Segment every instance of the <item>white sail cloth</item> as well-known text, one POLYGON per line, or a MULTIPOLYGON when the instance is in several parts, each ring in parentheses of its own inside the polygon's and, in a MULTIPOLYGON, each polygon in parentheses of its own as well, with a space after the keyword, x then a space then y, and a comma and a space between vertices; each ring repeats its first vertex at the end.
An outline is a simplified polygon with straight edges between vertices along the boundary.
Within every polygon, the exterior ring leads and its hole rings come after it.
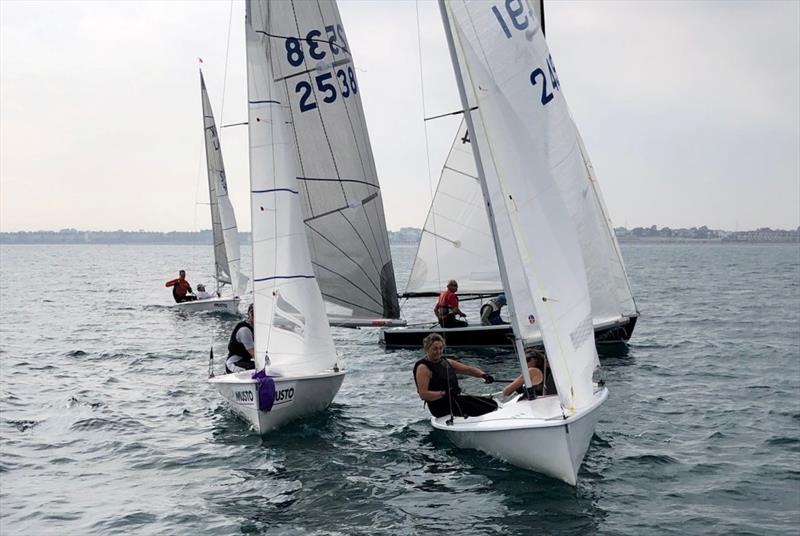
MULTIPOLYGON (((442 171, 437 189, 426 220, 416 256, 405 292, 410 294, 436 292, 443 288, 449 279, 457 279, 461 293, 493 293, 502 291, 498 266, 466 125, 463 120, 442 171)), ((586 169, 584 176, 575 175, 583 184, 566 181, 558 183, 577 229, 586 268, 592 302, 594 321, 599 322, 617 319, 637 312, 619 248, 609 220, 593 170, 581 142, 581 149, 586 169)))
POLYGON ((252 228, 253 236, 255 349, 257 368, 267 365, 268 373, 293 376, 313 373, 332 368, 336 362, 336 353, 325 312, 325 308, 313 269, 303 222, 296 163, 296 153, 287 121, 293 115, 284 92, 276 85, 270 60, 272 48, 285 51, 285 39, 267 37, 269 2, 248 1, 247 6, 246 41, 247 51, 252 228))
POLYGON ((230 200, 219 138, 203 75, 201 70, 201 93, 204 123, 204 133, 212 227, 214 246, 216 279, 220 282, 232 285, 234 296, 240 296, 245 290, 248 279, 240 270, 240 246, 237 225, 233 208, 230 200))
POLYGON ((593 336, 591 304, 583 257, 575 223, 568 206, 572 197, 584 195, 587 185, 586 171, 575 129, 560 91, 549 51, 537 19, 531 10, 517 9, 513 3, 499 4, 466 1, 446 4, 459 68, 463 77, 466 95, 465 109, 477 108, 470 112, 474 131, 470 137, 480 150, 488 193, 496 225, 496 238, 507 275, 505 289, 510 296, 511 318, 515 334, 524 340, 532 336, 537 325, 540 329, 564 411, 570 414, 592 403, 592 375, 597 359, 593 336), (584 184, 582 190, 565 195, 561 183, 584 184))
POLYGON ((263 6, 266 18, 262 32, 275 37, 271 57, 276 83, 288 101, 287 118, 295 144, 303 212, 315 272, 330 314, 361 319, 399 318, 399 306, 381 194, 363 112, 355 67, 336 4, 333 0, 298 1, 292 0, 270 0, 263 6))

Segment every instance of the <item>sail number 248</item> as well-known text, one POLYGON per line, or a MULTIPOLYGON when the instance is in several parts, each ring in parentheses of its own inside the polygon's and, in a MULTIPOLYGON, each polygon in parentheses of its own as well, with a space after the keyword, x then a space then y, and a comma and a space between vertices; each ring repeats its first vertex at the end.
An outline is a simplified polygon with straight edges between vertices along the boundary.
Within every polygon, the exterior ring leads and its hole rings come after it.
MULTIPOLYGON (((497 6, 493 6, 491 9, 507 39, 512 39, 511 29, 506 21, 506 17, 510 22, 515 31, 525 31, 529 26, 530 22, 529 18, 525 13, 525 9, 522 0, 504 0, 505 13, 501 13, 497 6)), ((560 90, 560 85, 552 58, 549 54, 546 60, 547 73, 540 67, 535 68, 530 75, 530 81, 533 86, 540 85, 541 91, 540 100, 542 105, 547 105, 553 98, 553 93, 548 86, 548 76, 553 91, 560 90)), ((526 31, 525 36, 529 40, 533 37, 532 33, 526 31)))

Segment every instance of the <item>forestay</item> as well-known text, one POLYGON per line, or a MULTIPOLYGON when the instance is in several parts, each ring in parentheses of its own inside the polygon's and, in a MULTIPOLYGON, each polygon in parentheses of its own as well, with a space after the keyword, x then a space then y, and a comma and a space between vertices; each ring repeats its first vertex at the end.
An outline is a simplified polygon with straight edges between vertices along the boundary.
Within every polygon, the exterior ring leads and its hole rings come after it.
POLYGON ((332 368, 336 361, 336 354, 319 287, 315 278, 303 223, 294 147, 287 120, 291 116, 289 103, 285 102, 285 92, 277 87, 269 61, 272 47, 285 51, 285 39, 269 38, 268 19, 269 4, 265 2, 248 2, 246 30, 248 81, 251 199, 253 243, 255 326, 255 345, 257 369, 269 364, 268 372, 285 376, 310 374, 332 368))
POLYGON ((287 114, 292 138, 296 145, 302 206, 314 269, 330 314, 340 317, 370 319, 399 317, 399 308, 381 194, 360 98, 360 91, 349 45, 335 2, 331 0, 303 1, 271 0, 267 3, 264 33, 275 37, 271 55, 278 89, 288 102, 287 114))
POLYGON ((446 3, 458 65, 464 80, 465 97, 464 108, 470 110, 472 143, 477 144, 483 163, 487 194, 494 214, 497 246, 506 272, 505 288, 513 299, 511 316, 515 334, 524 341, 540 328, 564 411, 569 414, 592 403, 592 375, 597 359, 593 336, 591 305, 583 258, 575 224, 559 183, 586 181, 586 171, 575 130, 563 97, 552 60, 537 18, 525 3, 481 2, 446 3))
POLYGON ((201 93, 204 122, 204 132, 205 146, 215 260, 215 274, 218 282, 232 285, 234 296, 239 296, 244 292, 248 279, 240 270, 240 248, 238 230, 234 212, 228 193, 228 189, 218 134, 203 75, 201 70, 201 93))

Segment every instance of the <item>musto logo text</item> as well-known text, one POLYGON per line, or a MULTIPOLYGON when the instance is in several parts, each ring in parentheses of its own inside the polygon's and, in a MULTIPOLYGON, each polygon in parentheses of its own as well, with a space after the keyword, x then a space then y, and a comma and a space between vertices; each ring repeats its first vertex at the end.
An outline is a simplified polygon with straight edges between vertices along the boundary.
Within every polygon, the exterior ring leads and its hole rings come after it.
POLYGON ((234 391, 234 397, 237 402, 248 403, 252 403, 254 400, 254 395, 252 391, 234 391))
POLYGON ((276 391, 274 399, 275 404, 279 404, 289 402, 293 400, 294 394, 294 387, 290 387, 276 391))

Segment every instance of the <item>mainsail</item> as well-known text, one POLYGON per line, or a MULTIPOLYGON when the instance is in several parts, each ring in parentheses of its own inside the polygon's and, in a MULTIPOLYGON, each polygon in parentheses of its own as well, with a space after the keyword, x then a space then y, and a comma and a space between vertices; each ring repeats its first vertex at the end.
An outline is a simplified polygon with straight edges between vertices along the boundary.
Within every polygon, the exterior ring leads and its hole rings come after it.
POLYGON ((336 361, 336 354, 321 294, 313 269, 302 214, 294 145, 287 119, 298 112, 295 103, 287 102, 281 81, 276 79, 270 59, 286 52, 286 39, 271 36, 269 3, 248 1, 246 31, 247 53, 251 199, 253 246, 254 329, 257 370, 267 365, 269 373, 284 375, 310 374, 332 368, 336 361))
POLYGON ((361 103, 359 87, 349 45, 335 2, 331 0, 305 1, 270 0, 267 4, 262 35, 277 38, 270 52, 276 85, 282 102, 288 102, 287 116, 296 152, 302 206, 314 270, 331 316, 355 320, 390 319, 399 318, 399 307, 381 194, 361 103))
POLYGON ((245 290, 248 278, 240 272, 240 250, 238 230, 234 212, 228 194, 228 188, 217 130, 203 75, 201 70, 201 93, 204 123, 204 132, 206 159, 215 261, 215 275, 218 282, 232 285, 234 296, 240 296, 245 290))
POLYGON ((448 14, 455 68, 462 79, 462 102, 471 135, 479 170, 483 175, 484 195, 487 199, 502 278, 508 297, 514 335, 523 343, 533 337, 538 325, 550 362, 564 413, 569 414, 592 403, 592 373, 598 360, 593 338, 592 307, 581 245, 570 203, 589 193, 579 139, 564 100, 554 66, 537 17, 524 3, 491 5, 484 2, 442 3, 448 14), (566 195, 562 184, 583 187, 566 195))

